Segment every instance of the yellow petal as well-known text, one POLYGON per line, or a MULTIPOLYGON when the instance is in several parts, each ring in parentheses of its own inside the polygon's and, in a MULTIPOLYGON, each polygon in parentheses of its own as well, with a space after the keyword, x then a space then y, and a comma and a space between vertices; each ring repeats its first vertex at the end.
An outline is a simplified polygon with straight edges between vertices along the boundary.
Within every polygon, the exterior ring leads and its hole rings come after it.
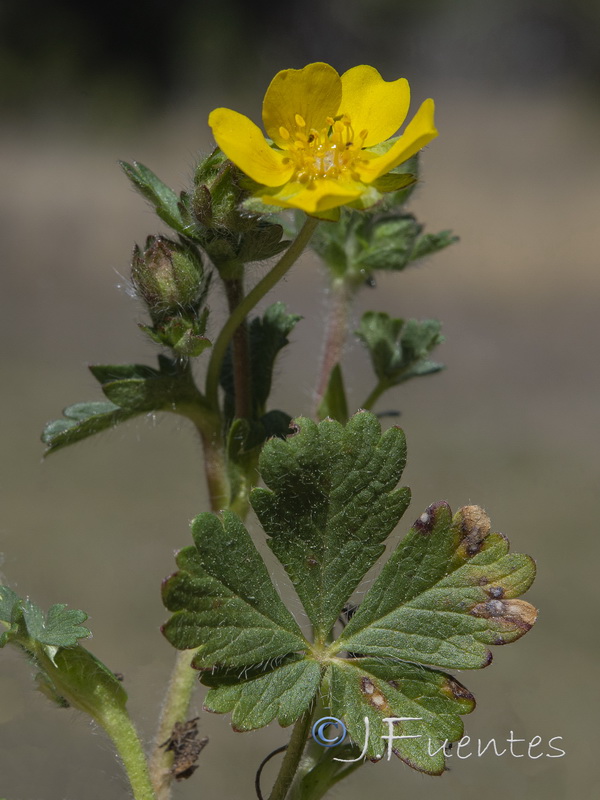
POLYGON ((342 95, 341 81, 337 71, 327 64, 318 61, 299 70, 291 69, 280 71, 273 79, 267 90, 263 103, 263 122, 268 135, 275 143, 284 148, 289 145, 289 141, 281 134, 280 127, 291 133, 298 128, 297 114, 306 125, 301 129, 309 134, 311 127, 320 130, 327 125, 326 119, 337 114, 342 95))
POLYGON ((280 186, 290 179, 294 171, 293 165, 284 163, 285 153, 275 150, 268 145, 261 130, 247 117, 230 109, 218 108, 211 112, 208 120, 217 143, 226 156, 254 181, 270 187, 280 186))
POLYGON ((368 134, 363 146, 371 147, 391 137, 403 123, 407 115, 410 102, 410 90, 408 82, 403 78, 390 82, 384 80, 376 69, 370 66, 362 65, 350 69, 341 76, 342 90, 342 98, 338 114, 349 114, 356 137, 361 131, 366 130, 368 134))
MULTIPOLYGON (((355 169, 363 181, 370 183, 410 158, 438 135, 434 122, 434 103, 432 99, 427 99, 422 104, 404 132, 394 144, 385 154, 371 158, 366 164, 356 164, 355 169)), ((368 157, 368 152, 364 150, 364 155, 368 157)))
POLYGON ((346 204, 358 198, 366 189, 365 185, 357 182, 337 182, 330 179, 314 181, 309 189, 306 185, 296 181, 289 183, 275 194, 267 194, 260 197, 261 201, 267 204, 288 208, 298 208, 310 215, 318 216, 320 212, 326 211, 346 204))

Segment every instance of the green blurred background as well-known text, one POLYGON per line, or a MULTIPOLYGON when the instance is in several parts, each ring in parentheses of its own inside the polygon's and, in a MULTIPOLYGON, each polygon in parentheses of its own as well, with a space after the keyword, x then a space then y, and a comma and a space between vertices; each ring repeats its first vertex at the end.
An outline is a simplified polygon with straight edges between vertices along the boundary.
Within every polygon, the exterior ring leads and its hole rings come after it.
MULTIPOLYGON (((380 408, 401 408, 409 445, 407 480, 414 492, 409 522, 434 500, 482 504, 516 549, 536 556, 540 576, 527 598, 542 609, 537 626, 520 643, 496 651, 492 667, 460 676, 480 703, 465 725, 472 739, 534 738, 563 737, 564 758, 455 757, 441 779, 418 775, 396 761, 366 766, 332 795, 353 800, 374 796, 455 800, 517 798, 584 800, 599 796, 597 703, 598 534, 594 505, 600 471, 596 456, 600 378, 597 363, 600 93, 600 4, 595 0, 390 0, 166 2, 0 2, 0 166, 2 435, 0 548, 4 581, 44 607, 60 601, 89 612, 93 651, 124 678, 143 738, 149 740, 173 654, 157 630, 164 618, 158 584, 174 568, 173 551, 189 542, 187 521, 206 506, 200 451, 189 427, 167 416, 139 420, 41 462, 40 428, 70 402, 100 397, 85 364, 150 360, 154 355, 132 320, 143 320, 142 308, 127 293, 128 262, 133 243, 163 229, 121 174, 116 159, 141 160, 177 189, 189 183, 195 161, 212 147, 206 114, 215 105, 228 105, 259 119, 263 91, 276 70, 325 59, 341 71, 356 64, 373 63, 389 81, 403 74, 412 84, 414 104, 434 96, 440 135, 423 156, 423 180, 411 207, 432 230, 453 227, 462 242, 407 274, 385 277, 361 299, 361 309, 387 310, 397 316, 440 317, 448 340, 437 354, 449 369, 385 397, 380 408)), ((12 800, 115 800, 129 796, 109 742, 80 715, 55 709, 33 689, 29 667, 13 652, 0 653, 0 796, 12 800)), ((227 717, 202 715, 199 730, 212 739, 192 780, 176 788, 178 798, 251 799, 254 771, 261 758, 288 735, 275 725, 254 734, 233 734, 227 717)), ((325 307, 320 270, 308 257, 291 272, 280 292, 293 311, 305 315, 279 365, 274 403, 294 414, 308 412, 325 307)), ((365 396, 371 371, 358 344, 349 345, 345 365, 355 407, 365 396)), ((224 304, 218 290, 211 301, 216 315, 224 304)))

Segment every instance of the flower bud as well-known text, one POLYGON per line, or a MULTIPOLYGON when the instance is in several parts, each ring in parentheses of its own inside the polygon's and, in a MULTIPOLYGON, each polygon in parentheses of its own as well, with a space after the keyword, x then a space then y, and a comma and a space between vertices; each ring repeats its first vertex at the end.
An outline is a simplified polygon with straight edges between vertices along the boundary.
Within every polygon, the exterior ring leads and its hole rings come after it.
POLYGON ((198 165, 195 176, 195 188, 192 198, 192 211, 197 220, 205 227, 211 229, 224 229, 230 231, 242 231, 253 225, 253 221, 239 207, 241 201, 247 197, 248 193, 240 184, 241 172, 226 157, 218 148, 198 165))
POLYGON ((147 305, 153 321, 184 310, 194 309, 201 295, 203 273, 202 264, 198 255, 193 249, 182 246, 160 236, 152 236, 147 239, 144 252, 136 245, 133 255, 131 276, 134 286, 147 305))

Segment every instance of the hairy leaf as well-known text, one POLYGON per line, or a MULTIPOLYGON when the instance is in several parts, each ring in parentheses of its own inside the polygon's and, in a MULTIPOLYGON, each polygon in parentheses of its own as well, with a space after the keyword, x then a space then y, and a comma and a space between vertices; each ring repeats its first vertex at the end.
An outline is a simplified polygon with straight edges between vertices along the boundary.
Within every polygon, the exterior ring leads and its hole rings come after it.
POLYGON ((187 548, 178 555, 179 571, 166 581, 163 587, 163 599, 167 608, 175 613, 162 629, 168 640, 179 649, 199 648, 193 664, 197 669, 211 669, 216 666, 235 667, 249 666, 287 655, 296 651, 305 651, 308 645, 295 621, 280 599, 270 580, 267 570, 242 522, 231 512, 224 512, 223 521, 209 513, 198 515, 191 525, 196 548, 187 548))
POLYGON ((319 687, 321 679, 321 671, 319 665, 313 660, 304 659, 299 661, 288 663, 239 683, 239 677, 236 685, 225 685, 209 690, 205 700, 205 708, 210 711, 221 713, 232 712, 232 725, 235 730, 245 731, 263 727, 275 719, 284 727, 293 723, 308 707, 319 687))
POLYGON ((186 227, 182 217, 177 194, 159 179, 151 170, 135 160, 132 165, 121 160, 120 165, 136 190, 153 205, 158 216, 172 228, 181 234, 186 235, 186 227))
POLYGON ((138 415, 156 411, 176 411, 178 405, 199 404, 200 397, 189 373, 179 369, 178 363, 164 356, 159 356, 159 369, 137 364, 129 365, 93 365, 89 369, 100 384, 108 401, 95 401, 75 404, 66 408, 63 412, 65 418, 49 422, 43 431, 42 440, 47 446, 47 454, 111 428, 138 415))
POLYGON ((383 552, 384 542, 408 506, 410 494, 408 489, 395 489, 405 465, 406 456, 404 434, 399 428, 392 428, 382 435, 379 422, 373 415, 365 412, 354 415, 345 427, 335 421, 325 420, 319 426, 304 417, 297 421, 297 433, 286 440, 273 439, 266 443, 260 458, 260 471, 268 489, 254 489, 251 495, 251 503, 270 540, 269 545, 288 573, 311 621, 321 636, 325 637, 331 629, 344 605, 366 572, 383 552))
POLYGON ((355 332, 369 352, 375 373, 381 385, 387 388, 400 384, 416 376, 430 374, 443 369, 442 365, 429 360, 429 355, 434 348, 444 340, 440 332, 440 323, 435 320, 426 320, 422 321, 393 318, 382 312, 367 312, 362 316, 360 328, 355 332))
POLYGON ((502 534, 490 533, 489 517, 477 506, 465 506, 453 518, 446 502, 431 505, 419 518, 389 560, 333 648, 333 652, 345 650, 388 659, 399 659, 448 668, 469 669, 487 666, 493 657, 487 646, 510 643, 530 630, 536 618, 536 611, 528 602, 515 599, 530 587, 535 575, 535 564, 529 556, 509 553, 508 541, 502 534))
POLYGON ((374 760, 387 756, 388 748, 412 767, 431 774, 440 774, 444 769, 443 742, 459 740, 464 732, 460 715, 470 713, 475 706, 474 698, 466 688, 450 675, 410 663, 383 663, 375 659, 357 658, 336 661, 329 667, 330 701, 332 715, 344 720, 350 735, 360 748, 366 748, 365 756, 374 760), (395 718, 397 722, 387 723, 389 718, 395 718), (394 737, 414 737, 389 739, 390 734, 394 737))
MULTIPOLYGON (((411 767, 433 775, 444 771, 444 744, 462 737, 461 716, 474 708, 474 697, 455 678, 435 668, 460 669, 485 667, 491 661, 489 646, 507 643, 526 633, 535 620, 535 608, 517 597, 530 586, 535 572, 530 557, 509 553, 506 538, 490 531, 489 517, 478 506, 465 506, 453 518, 446 503, 431 505, 397 547, 353 615, 346 608, 339 620, 347 623, 338 639, 331 640, 333 626, 349 597, 383 550, 383 544, 408 504, 408 489, 395 489, 405 464, 404 434, 396 427, 382 435, 376 416, 360 411, 344 426, 328 418, 318 425, 306 419, 297 420, 290 438, 269 440, 263 449, 259 466, 267 488, 253 490, 251 500, 271 547, 290 576, 313 627, 315 643, 310 644, 277 595, 261 559, 241 521, 232 513, 200 515, 193 523, 194 545, 178 553, 179 571, 164 583, 164 601, 173 614, 163 630, 176 648, 199 648, 193 662, 208 690, 205 708, 220 713, 231 712, 235 730, 252 730, 277 719, 283 726, 293 723, 320 695, 323 711, 345 721, 353 743, 340 748, 340 755, 377 760, 387 754, 386 745, 411 767)), ((317 762, 314 781, 338 774, 317 762)))
POLYGON ((124 710, 127 696, 121 684, 110 670, 88 651, 79 644, 79 640, 90 637, 92 633, 81 624, 88 618, 83 611, 66 608, 65 604, 54 604, 46 614, 29 599, 22 599, 8 587, 0 586, 0 629, 3 623, 8 628, 0 637, 0 648, 9 643, 27 654, 29 659, 38 669, 36 680, 38 689, 60 707, 72 706, 87 713, 103 725, 114 709, 124 710))

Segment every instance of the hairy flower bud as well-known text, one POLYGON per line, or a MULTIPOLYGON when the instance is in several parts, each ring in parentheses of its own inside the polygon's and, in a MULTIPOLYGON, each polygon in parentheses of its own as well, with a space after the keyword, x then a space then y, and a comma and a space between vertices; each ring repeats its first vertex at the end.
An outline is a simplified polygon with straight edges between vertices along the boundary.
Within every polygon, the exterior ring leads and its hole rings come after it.
POLYGON ((133 255, 131 276, 134 286, 147 305, 153 320, 157 320, 182 311, 193 309, 198 301, 201 293, 203 274, 202 264, 198 255, 193 249, 182 246, 160 236, 152 236, 147 239, 144 252, 136 245, 133 255))

